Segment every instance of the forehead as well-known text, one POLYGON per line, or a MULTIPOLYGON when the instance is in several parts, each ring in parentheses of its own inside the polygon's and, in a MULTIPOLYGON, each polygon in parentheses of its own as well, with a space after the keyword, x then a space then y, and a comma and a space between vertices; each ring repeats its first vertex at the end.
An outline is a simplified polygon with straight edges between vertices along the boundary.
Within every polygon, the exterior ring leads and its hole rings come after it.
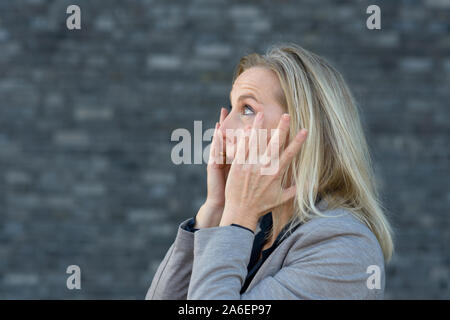
POLYGON ((260 99, 275 99, 281 90, 278 78, 273 71, 263 67, 253 67, 246 70, 238 76, 233 85, 230 95, 232 97, 238 98, 239 95, 245 92, 249 92, 253 93, 260 99))

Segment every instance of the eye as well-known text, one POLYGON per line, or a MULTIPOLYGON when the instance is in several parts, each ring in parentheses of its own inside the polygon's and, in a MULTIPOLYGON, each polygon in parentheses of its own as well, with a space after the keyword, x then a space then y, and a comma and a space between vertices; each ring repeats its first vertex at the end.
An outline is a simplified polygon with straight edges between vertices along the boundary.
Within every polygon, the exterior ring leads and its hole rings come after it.
POLYGON ((255 114, 254 110, 250 106, 246 104, 245 106, 244 104, 244 108, 243 113, 245 115, 251 115, 255 114))

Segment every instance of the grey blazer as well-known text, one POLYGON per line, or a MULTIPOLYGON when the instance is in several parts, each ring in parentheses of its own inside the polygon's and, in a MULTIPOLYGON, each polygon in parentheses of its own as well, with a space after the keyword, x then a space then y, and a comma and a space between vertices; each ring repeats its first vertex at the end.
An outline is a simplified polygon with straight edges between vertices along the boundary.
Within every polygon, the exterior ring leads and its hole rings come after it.
POLYGON ((317 217, 301 225, 291 234, 281 242, 260 267, 244 293, 240 294, 246 276, 255 234, 248 230, 234 226, 215 227, 200 229, 194 233, 181 229, 190 219, 181 222, 176 237, 158 268, 145 298, 157 300, 162 299, 179 300, 210 299, 233 300, 243 299, 252 300, 283 299, 383 299, 385 284, 385 270, 383 254, 380 245, 373 233, 349 212, 342 209, 322 210, 327 203, 323 199, 318 206, 323 213, 335 217, 317 217))

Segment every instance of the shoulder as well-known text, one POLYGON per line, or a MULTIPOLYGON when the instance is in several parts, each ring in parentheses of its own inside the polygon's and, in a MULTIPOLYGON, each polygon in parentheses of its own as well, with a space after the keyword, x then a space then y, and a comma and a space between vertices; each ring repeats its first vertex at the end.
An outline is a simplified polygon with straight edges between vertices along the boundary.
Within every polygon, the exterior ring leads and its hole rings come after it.
MULTIPOLYGON (((297 266, 301 268, 311 268, 311 272, 319 272, 321 276, 334 280, 329 283, 351 283, 355 284, 348 290, 354 294, 359 291, 360 295, 375 298, 383 297, 385 280, 384 269, 384 259, 382 250, 376 237, 370 229, 350 212, 343 209, 322 211, 327 217, 315 217, 297 228, 291 236, 290 247, 284 262, 284 266, 297 266), (372 273, 375 267, 380 277, 380 290, 367 290, 366 281, 372 273), (361 290, 352 291, 357 288, 361 290)), ((340 290, 342 286, 336 287, 340 290)))
POLYGON ((332 248, 343 254, 348 254, 369 255, 378 259, 383 259, 382 251, 377 239, 371 230, 362 222, 353 215, 350 211, 343 209, 324 210, 323 213, 326 217, 317 216, 297 228, 292 235, 294 239, 293 245, 294 249, 309 248, 316 246, 323 246, 325 243, 327 248, 332 248))

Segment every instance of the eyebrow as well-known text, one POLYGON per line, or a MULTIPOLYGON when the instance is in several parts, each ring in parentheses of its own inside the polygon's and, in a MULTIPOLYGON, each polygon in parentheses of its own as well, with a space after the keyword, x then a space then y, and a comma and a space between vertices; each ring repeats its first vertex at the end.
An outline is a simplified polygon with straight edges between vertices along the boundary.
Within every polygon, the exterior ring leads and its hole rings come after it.
MULTIPOLYGON (((247 98, 255 100, 257 103, 261 103, 256 98, 254 95, 250 94, 243 94, 245 95, 241 95, 238 99, 237 101, 243 100, 247 98)), ((231 101, 231 92, 230 94, 230 103, 231 101)))

